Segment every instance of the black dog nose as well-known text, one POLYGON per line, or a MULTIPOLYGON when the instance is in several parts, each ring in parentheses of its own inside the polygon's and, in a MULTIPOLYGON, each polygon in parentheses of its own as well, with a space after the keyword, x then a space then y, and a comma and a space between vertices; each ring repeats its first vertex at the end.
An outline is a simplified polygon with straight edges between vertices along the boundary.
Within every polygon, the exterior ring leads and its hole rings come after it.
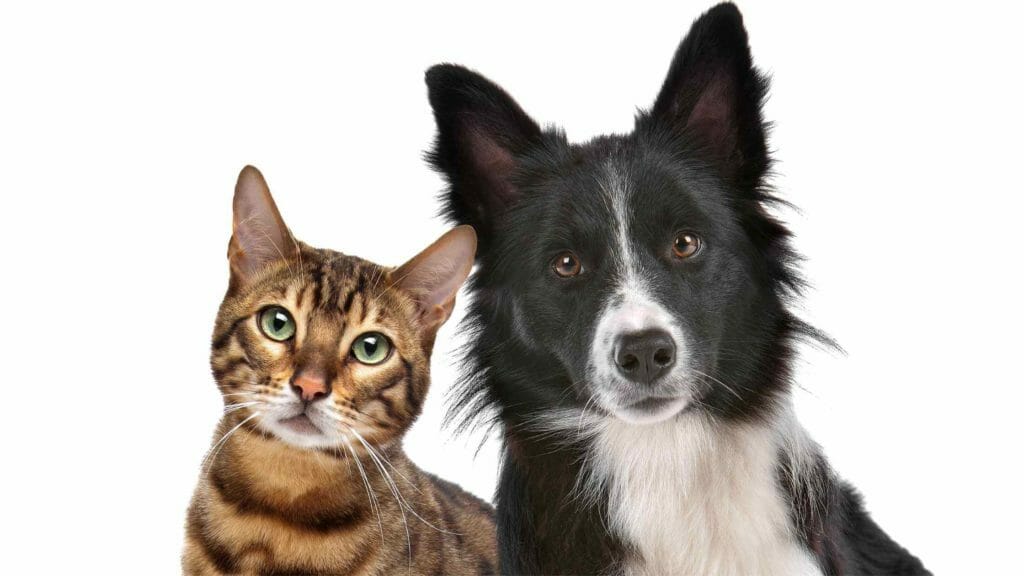
POLYGON ((623 334, 618 337, 614 354, 616 363, 621 374, 632 381, 643 384, 650 384, 669 370, 675 361, 675 344, 670 334, 657 328, 636 332, 623 334))

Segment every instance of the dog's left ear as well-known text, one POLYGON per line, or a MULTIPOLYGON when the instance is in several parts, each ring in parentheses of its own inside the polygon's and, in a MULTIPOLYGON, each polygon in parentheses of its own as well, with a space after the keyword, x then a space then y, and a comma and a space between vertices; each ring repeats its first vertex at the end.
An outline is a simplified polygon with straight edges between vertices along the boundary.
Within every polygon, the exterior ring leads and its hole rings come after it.
POLYGON ((755 189, 765 174, 769 161, 766 142, 766 132, 761 110, 768 87, 768 80, 753 67, 747 35, 740 12, 735 5, 726 3, 715 6, 695 22, 677 50, 660 93, 645 121, 670 127, 686 141, 696 145, 719 167, 723 176, 746 191, 755 189))

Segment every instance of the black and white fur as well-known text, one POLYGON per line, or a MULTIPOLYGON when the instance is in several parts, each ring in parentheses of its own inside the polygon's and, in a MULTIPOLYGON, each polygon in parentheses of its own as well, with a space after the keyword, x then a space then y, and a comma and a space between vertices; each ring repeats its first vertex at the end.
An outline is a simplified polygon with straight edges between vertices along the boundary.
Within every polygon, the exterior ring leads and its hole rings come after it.
POLYGON ((439 131, 430 161, 448 179, 445 212, 454 221, 475 226, 481 239, 468 324, 472 330, 462 391, 455 404, 471 417, 495 414, 504 434, 504 458, 497 498, 503 574, 926 574, 920 562, 894 542, 868 517, 854 491, 833 474, 821 453, 794 418, 790 401, 790 362, 798 339, 826 339, 788 311, 801 286, 787 230, 766 211, 775 200, 765 185, 770 163, 761 108, 767 89, 766 79, 753 66, 741 15, 733 5, 723 3, 697 20, 677 51, 661 91, 650 110, 637 115, 635 131, 572 145, 558 129, 541 129, 501 88, 472 71, 453 65, 435 66, 426 77, 439 131), (658 334, 670 354, 658 376, 641 382, 631 379, 619 357, 625 337, 658 334), (675 258, 671 243, 682 232, 698 235, 703 247, 691 258, 675 258), (552 261, 568 252, 583 265, 580 274, 564 278, 552 272, 552 261))

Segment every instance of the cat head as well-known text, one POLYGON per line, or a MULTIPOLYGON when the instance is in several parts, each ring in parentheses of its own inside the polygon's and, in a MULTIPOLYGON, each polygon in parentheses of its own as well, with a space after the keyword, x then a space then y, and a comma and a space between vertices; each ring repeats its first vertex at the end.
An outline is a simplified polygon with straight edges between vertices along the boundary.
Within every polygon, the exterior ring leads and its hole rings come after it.
POLYGON ((260 171, 248 165, 239 176, 234 195, 233 232, 229 246, 230 284, 216 320, 210 363, 233 425, 244 426, 298 447, 342 450, 366 441, 381 446, 400 437, 419 414, 429 383, 429 361, 437 330, 450 316, 457 292, 472 268, 477 238, 471 226, 456 227, 402 266, 390 268, 330 250, 314 248, 296 240, 286 227, 260 171))

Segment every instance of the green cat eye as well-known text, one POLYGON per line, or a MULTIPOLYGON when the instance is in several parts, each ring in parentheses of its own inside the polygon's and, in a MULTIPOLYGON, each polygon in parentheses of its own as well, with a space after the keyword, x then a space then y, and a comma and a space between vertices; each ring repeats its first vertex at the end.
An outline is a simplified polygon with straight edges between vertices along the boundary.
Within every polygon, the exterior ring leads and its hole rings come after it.
POLYGON ((296 324, 291 314, 285 308, 278 306, 272 306, 263 310, 259 313, 258 322, 262 332, 269 338, 276 341, 285 341, 293 337, 296 331, 296 324))
POLYGON ((385 336, 379 333, 371 332, 357 337, 352 347, 352 355, 360 362, 364 364, 371 365, 379 364, 389 357, 391 349, 391 344, 385 336))

